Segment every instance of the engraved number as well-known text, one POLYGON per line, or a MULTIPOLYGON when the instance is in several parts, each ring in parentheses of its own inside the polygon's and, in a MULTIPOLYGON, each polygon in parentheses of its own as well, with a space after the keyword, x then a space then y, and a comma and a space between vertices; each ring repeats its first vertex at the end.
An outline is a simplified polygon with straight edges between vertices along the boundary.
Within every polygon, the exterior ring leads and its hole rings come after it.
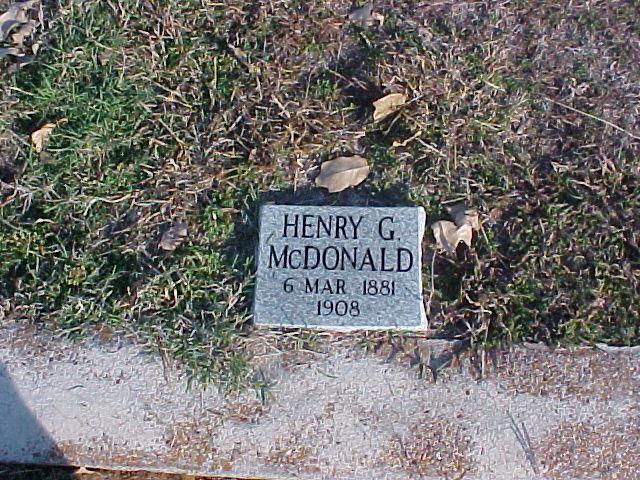
POLYGON ((288 278, 284 281, 283 286, 283 288, 284 292, 289 293, 290 293, 293 291, 294 287, 292 283, 292 281, 295 279, 293 278, 288 278))
POLYGON ((341 317, 349 315, 350 316, 355 317, 360 315, 359 302, 354 300, 349 303, 343 300, 337 301, 326 300, 322 301, 317 301, 316 306, 316 314, 325 316, 336 315, 341 317))
POLYGON ((362 289, 362 294, 365 295, 374 296, 378 295, 385 296, 391 296, 395 295, 395 281, 381 280, 383 281, 371 280, 363 280, 362 289))

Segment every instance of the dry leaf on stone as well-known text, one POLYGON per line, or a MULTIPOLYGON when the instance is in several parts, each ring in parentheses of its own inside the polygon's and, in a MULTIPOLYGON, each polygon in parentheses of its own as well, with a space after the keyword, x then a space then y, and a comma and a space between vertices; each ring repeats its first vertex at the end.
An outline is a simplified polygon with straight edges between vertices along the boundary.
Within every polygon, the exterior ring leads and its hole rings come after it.
POLYGON ((29 0, 31 1, 17 2, 12 4, 6 12, 0 15, 0 41, 5 41, 13 29, 17 26, 28 22, 29 20, 27 12, 31 8, 37 3, 37 0, 29 0))
POLYGON ((449 253, 454 254, 459 243, 462 242, 471 248, 472 234, 472 226, 467 224, 459 227, 452 222, 443 220, 434 223, 431 227, 436 241, 436 245, 439 250, 443 250, 449 253))
POLYGON ((97 475, 100 473, 99 472, 92 470, 88 469, 85 467, 80 467, 73 471, 74 475, 97 475))
POLYGON ((331 194, 342 191, 349 187, 359 185, 368 175, 370 170, 366 159, 359 156, 353 156, 351 157, 340 157, 329 161, 325 161, 321 166, 320 175, 316 178, 315 182, 317 186, 327 188, 331 194))
POLYGON ((404 94, 398 93, 392 93, 373 102, 373 105, 375 109, 373 116, 374 121, 378 121, 383 119, 395 112, 406 103, 407 98, 404 94))
POLYGON ((446 208, 448 212, 454 220, 455 224, 460 227, 467 224, 471 226, 476 231, 480 229, 480 224, 478 212, 474 209, 468 207, 463 203, 459 203, 451 206, 447 206, 446 208))
POLYGON ((37 153, 41 153, 46 145, 48 141, 50 135, 53 130, 57 125, 57 123, 47 123, 39 129, 35 131, 31 134, 31 141, 34 148, 37 153))
POLYGON ((184 240, 188 233, 187 225, 184 223, 175 223, 167 230, 163 234, 159 243, 159 247, 164 250, 169 251, 174 251, 184 240))

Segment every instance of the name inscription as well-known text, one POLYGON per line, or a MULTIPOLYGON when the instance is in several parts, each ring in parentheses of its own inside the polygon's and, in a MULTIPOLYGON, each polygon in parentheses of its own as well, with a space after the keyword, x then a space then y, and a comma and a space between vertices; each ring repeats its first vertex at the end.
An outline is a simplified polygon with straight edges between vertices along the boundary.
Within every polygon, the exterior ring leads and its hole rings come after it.
POLYGON ((260 237, 254 318, 256 324, 346 329, 357 328, 397 328, 420 329, 425 321, 421 292, 421 241, 424 228, 424 212, 418 208, 308 207, 266 205, 261 210, 260 237))
MULTIPOLYGON (((331 245, 320 248, 311 244, 297 248, 286 244, 279 248, 274 245, 269 245, 269 268, 273 268, 313 270, 319 268, 330 271, 352 269, 361 271, 406 272, 410 271, 414 264, 413 251, 403 247, 393 248, 382 247, 376 248, 353 246, 348 247, 331 245)), ((364 218, 362 215, 356 218, 352 216, 334 216, 330 215, 325 218, 317 215, 291 215, 285 214, 283 219, 282 238, 300 238, 307 239, 324 238, 352 240, 358 240, 358 230, 364 218)), ((395 219, 391 216, 385 216, 377 222, 377 235, 381 243, 395 240, 395 232, 392 228, 395 219)))

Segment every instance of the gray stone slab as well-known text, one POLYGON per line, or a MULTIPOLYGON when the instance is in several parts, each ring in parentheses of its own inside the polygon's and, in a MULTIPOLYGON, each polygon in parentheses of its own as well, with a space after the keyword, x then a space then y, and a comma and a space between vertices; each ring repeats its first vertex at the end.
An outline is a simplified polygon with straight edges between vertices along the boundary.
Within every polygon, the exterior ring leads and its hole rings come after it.
POLYGON ((425 213, 421 207, 350 207, 316 206, 265 205, 261 208, 256 287, 254 303, 254 320, 256 325, 329 329, 333 330, 382 329, 426 330, 426 318, 422 294, 421 268, 422 264, 421 246, 425 224, 425 213))
POLYGON ((326 480, 405 480, 450 479, 479 480, 635 479, 640 468, 639 434, 640 356, 627 353, 610 354, 587 348, 571 351, 534 346, 497 352, 473 360, 462 352, 458 368, 441 369, 435 382, 418 375, 415 352, 436 369, 440 358, 447 357, 457 348, 450 342, 405 337, 397 354, 389 355, 397 346, 382 334, 370 334, 381 342, 378 349, 366 350, 358 346, 362 335, 318 335, 314 350, 286 348, 285 336, 273 331, 256 331, 246 338, 245 351, 270 388, 264 404, 251 389, 231 395, 189 384, 177 365, 116 338, 106 345, 90 341, 72 344, 63 340, 35 335, 32 329, 5 328, 0 320, 0 462, 59 464, 130 470, 143 469, 228 478, 326 480))

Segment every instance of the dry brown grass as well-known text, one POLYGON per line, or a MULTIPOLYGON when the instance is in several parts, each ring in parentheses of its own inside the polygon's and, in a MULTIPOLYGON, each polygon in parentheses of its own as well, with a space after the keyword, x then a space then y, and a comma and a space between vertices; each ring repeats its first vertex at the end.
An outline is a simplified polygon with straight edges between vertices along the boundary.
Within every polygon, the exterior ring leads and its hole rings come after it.
POLYGON ((640 375, 632 357, 623 355, 604 355, 599 352, 585 351, 550 355, 545 350, 528 352, 522 349, 515 352, 501 352, 497 371, 497 377, 508 391, 515 393, 549 397, 562 400, 566 399, 585 400, 597 398, 607 402, 623 398, 640 398, 640 375))
MULTIPOLYGON (((455 257, 435 256, 432 295, 430 326, 441 334, 487 345, 517 341, 638 343, 639 330, 640 134, 640 53, 637 2, 617 0, 586 2, 378 2, 375 8, 386 16, 384 25, 359 26, 348 22, 348 4, 341 2, 187 0, 183 2, 117 0, 94 2, 65 0, 50 18, 37 61, 12 75, 4 91, 0 171, 0 241, 7 258, 0 265, 2 315, 75 335, 98 323, 134 333, 151 347, 178 359, 203 380, 223 381, 233 388, 252 380, 246 334, 251 331, 252 265, 258 205, 267 200, 314 203, 411 204, 424 206, 431 221, 445 217, 444 202, 462 198, 480 211, 484 227, 471 249, 460 249, 455 257), (358 154, 368 158, 373 171, 364 186, 332 197, 310 186, 322 161, 344 154, 358 154), (406 93, 410 103, 395 117, 373 124, 371 102, 390 92, 406 93), (28 147, 28 134, 44 122, 69 119, 56 129, 46 156, 38 156, 28 147), (162 234, 179 221, 188 225, 188 236, 174 253, 158 248, 162 234)), ((425 258, 431 263, 434 244, 427 241, 425 258)))
POLYGON ((636 478, 640 469, 640 424, 638 418, 631 418, 627 424, 607 422, 601 425, 595 425, 587 423, 564 424, 539 441, 536 451, 540 452, 540 461, 547 475, 554 479, 583 478, 629 479, 636 478))
POLYGON ((396 468, 413 475, 424 475, 451 478, 461 478, 473 468, 474 461, 470 458, 470 450, 472 446, 471 436, 462 427, 444 419, 436 419, 430 418, 412 426, 408 436, 398 436, 389 446, 384 455, 380 459, 386 469, 392 469, 396 468))

